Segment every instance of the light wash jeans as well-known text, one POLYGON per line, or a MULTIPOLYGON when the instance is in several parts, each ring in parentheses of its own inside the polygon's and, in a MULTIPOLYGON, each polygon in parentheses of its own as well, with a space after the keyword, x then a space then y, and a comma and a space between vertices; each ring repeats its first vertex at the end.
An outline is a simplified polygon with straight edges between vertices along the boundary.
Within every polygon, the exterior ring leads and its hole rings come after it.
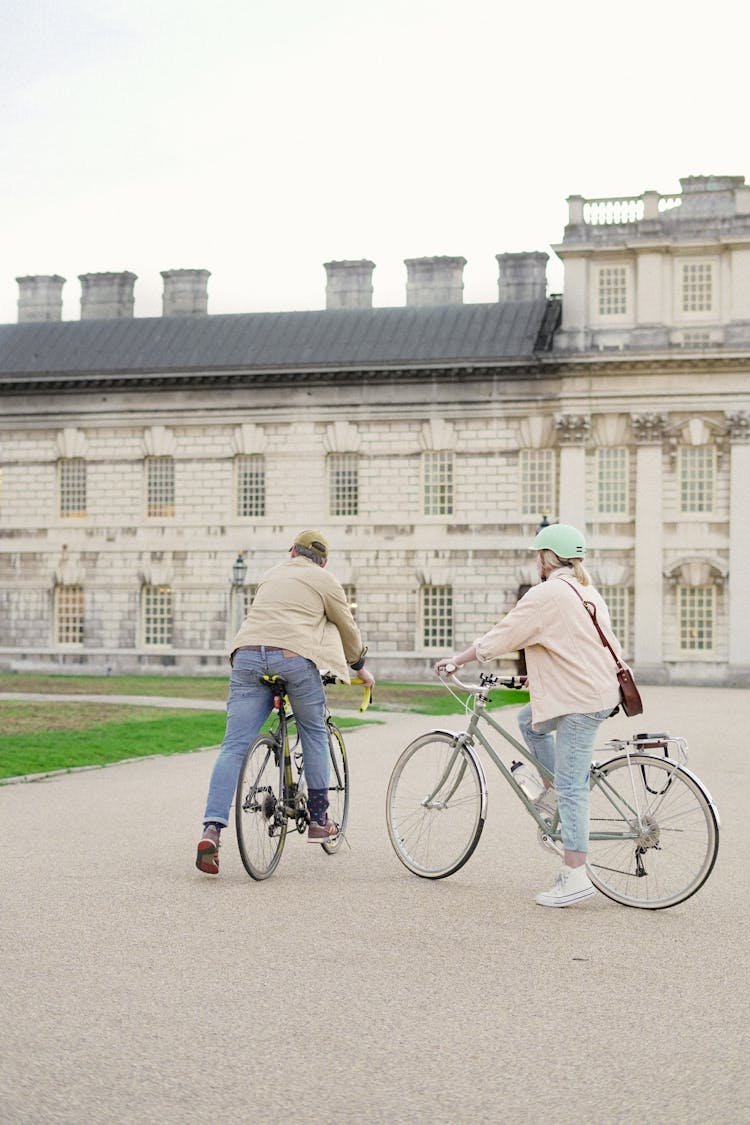
POLYGON ((557 794, 563 844, 568 851, 588 852, 589 822, 589 778, 592 753, 599 725, 611 714, 612 708, 592 713, 561 715, 532 727, 531 704, 522 708, 517 717, 521 735, 535 758, 554 775, 554 786, 557 794))
POLYGON ((226 826, 240 770, 246 751, 272 710, 273 702, 273 689, 259 680, 262 674, 281 674, 287 681, 289 698, 294 714, 302 746, 305 776, 308 789, 328 790, 330 753, 325 716, 325 694, 319 671, 313 662, 301 656, 286 657, 280 649, 263 648, 259 651, 238 650, 235 656, 231 674, 225 735, 211 775, 203 823, 213 821, 226 826))

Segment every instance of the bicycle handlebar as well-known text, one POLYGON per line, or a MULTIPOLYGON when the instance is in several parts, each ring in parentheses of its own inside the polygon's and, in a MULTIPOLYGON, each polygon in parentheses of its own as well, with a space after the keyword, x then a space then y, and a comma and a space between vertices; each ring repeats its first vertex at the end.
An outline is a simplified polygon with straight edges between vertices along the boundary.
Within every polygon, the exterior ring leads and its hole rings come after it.
POLYGON ((445 665, 445 675, 438 674, 442 682, 450 679, 461 688, 473 694, 489 690, 493 686, 497 685, 515 690, 520 690, 527 687, 526 678, 520 676, 500 677, 490 673, 480 673, 480 684, 469 684, 462 681, 457 677, 458 666, 450 662, 445 665))
MULTIPOLYGON (((365 712, 368 708, 370 704, 372 696, 372 689, 368 686, 364 686, 362 698, 359 708, 359 712, 365 712)), ((331 673, 322 673, 321 678, 324 685, 328 686, 336 684, 345 684, 345 681, 340 679, 331 673)), ((350 681, 351 684, 363 684, 363 681, 357 677, 353 677, 350 681)))

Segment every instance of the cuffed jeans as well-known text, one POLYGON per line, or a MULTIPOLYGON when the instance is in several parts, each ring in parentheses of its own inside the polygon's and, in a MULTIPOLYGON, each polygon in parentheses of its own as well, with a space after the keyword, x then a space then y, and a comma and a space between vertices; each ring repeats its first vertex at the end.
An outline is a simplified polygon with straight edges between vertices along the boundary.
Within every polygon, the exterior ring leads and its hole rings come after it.
POLYGON ((328 790, 330 753, 325 716, 325 694, 319 671, 313 662, 301 656, 285 656, 280 649, 262 647, 258 650, 238 650, 235 655, 231 674, 225 735, 211 775, 204 820, 227 825, 239 774, 246 751, 272 710, 274 689, 260 680, 261 675, 282 675, 287 683, 287 689, 302 747, 305 777, 308 789, 328 790))
POLYGON ((570 851, 587 852, 589 832, 589 778, 592 753, 599 725, 611 714, 611 708, 593 713, 561 715, 532 726, 531 705, 526 705, 519 713, 517 719, 521 735, 535 758, 554 775, 554 786, 557 794, 563 844, 570 851))

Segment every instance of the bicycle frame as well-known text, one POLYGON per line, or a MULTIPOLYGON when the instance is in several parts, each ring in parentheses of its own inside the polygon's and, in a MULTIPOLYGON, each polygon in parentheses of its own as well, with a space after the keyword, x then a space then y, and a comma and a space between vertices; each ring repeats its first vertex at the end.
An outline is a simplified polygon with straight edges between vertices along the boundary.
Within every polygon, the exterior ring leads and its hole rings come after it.
MULTIPOLYGON (((456 747, 465 746, 473 751, 474 740, 479 742, 491 760, 542 831, 551 841, 562 842, 559 811, 555 811, 551 823, 534 805, 480 728, 480 724, 487 724, 544 777, 552 783, 554 775, 536 759, 528 748, 487 711, 487 701, 493 682, 483 680, 480 685, 463 684, 453 676, 455 682, 474 696, 467 729, 461 733, 450 732, 456 739, 456 747)), ((629 813, 625 818, 634 823, 630 832, 591 830, 589 838, 595 841, 639 839, 643 812, 639 807, 637 788, 632 778, 632 772, 636 764, 631 761, 632 754, 649 756, 649 750, 653 745, 664 750, 664 760, 672 764, 674 770, 680 768, 680 762, 668 757, 667 748, 671 742, 677 747, 678 757, 687 760, 686 740, 665 735, 652 737, 651 741, 613 741, 605 745, 607 749, 624 753, 628 759, 634 804, 625 803, 598 772, 596 762, 591 767, 592 785, 599 788, 619 814, 629 813)), ((426 801, 431 803, 449 778, 456 758, 451 757, 442 776, 426 801)), ((466 768, 463 764, 454 783, 442 801, 447 802, 459 786, 466 768)), ((496 677, 491 677, 495 684, 517 688, 514 677, 506 681, 496 677)), ((670 779, 669 774, 661 795, 669 789, 670 779)))

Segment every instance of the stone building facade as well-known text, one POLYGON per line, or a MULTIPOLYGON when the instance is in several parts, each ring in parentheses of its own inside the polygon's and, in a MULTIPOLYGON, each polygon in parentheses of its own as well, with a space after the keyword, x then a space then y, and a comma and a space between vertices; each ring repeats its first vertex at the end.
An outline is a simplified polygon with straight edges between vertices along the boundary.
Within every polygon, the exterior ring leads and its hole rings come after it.
POLYGON ((750 530, 742 497, 750 474, 750 190, 741 177, 690 177, 677 197, 648 192, 633 200, 569 200, 570 220, 556 251, 565 265, 564 294, 547 297, 544 253, 499 254, 498 302, 463 305, 463 258, 408 259, 405 307, 373 308, 372 261, 326 263, 326 309, 307 313, 208 315, 206 270, 165 270, 163 317, 133 318, 134 274, 82 274, 81 321, 61 321, 61 276, 19 278, 19 324, 0 327, 0 668, 16 670, 223 672, 230 639, 260 573, 284 555, 301 526, 322 526, 332 539, 331 568, 347 587, 380 678, 426 678, 437 655, 464 647, 512 605, 536 576, 529 545, 542 518, 574 523, 587 530, 590 569, 607 598, 626 652, 644 681, 746 684, 750 678, 748 566, 750 530), (239 555, 246 571, 241 585, 232 576, 239 555))

